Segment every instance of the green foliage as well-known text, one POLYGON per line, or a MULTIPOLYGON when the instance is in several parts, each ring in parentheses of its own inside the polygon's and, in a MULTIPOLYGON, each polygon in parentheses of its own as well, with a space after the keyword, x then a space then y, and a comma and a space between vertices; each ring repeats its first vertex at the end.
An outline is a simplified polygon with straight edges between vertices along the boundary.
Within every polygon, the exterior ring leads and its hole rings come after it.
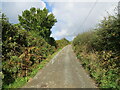
POLYGON ((82 65, 90 72, 91 77, 92 77, 96 80, 98 85, 102 88, 113 88, 120 89, 120 83, 119 72, 120 66, 119 62, 120 58, 120 23, 120 18, 117 14, 117 16, 110 16, 106 18, 104 18, 95 30, 88 32, 83 33, 79 35, 74 39, 72 43, 73 45, 74 50, 78 58, 82 61, 82 65))
POLYGON ((20 88, 26 84, 24 83, 26 83, 32 79, 37 73, 40 69, 42 69, 54 56, 62 49, 57 50, 54 54, 53 54, 49 56, 48 57, 46 60, 44 60, 34 68, 33 69, 33 70, 30 74, 30 75, 23 78, 24 77, 20 77, 16 78, 14 82, 8 85, 4 86, 6 88, 4 89, 9 88, 20 88))
POLYGON ((26 10, 22 12, 22 16, 19 15, 19 17, 20 25, 25 29, 29 31, 33 30, 38 32, 37 33, 41 36, 50 44, 54 46, 56 45, 54 38, 50 37, 51 33, 50 29, 52 28, 52 27, 57 21, 52 13, 50 15, 47 9, 45 8, 42 10, 38 9, 40 8, 37 9, 33 7, 29 10, 26 10))
POLYGON ((3 42, 2 47, 2 70, 4 78, 3 79, 3 87, 12 83, 16 82, 16 80, 17 78, 30 76, 30 73, 35 69, 37 65, 41 64, 41 62, 45 60, 49 55, 53 54, 56 50, 54 46, 52 46, 45 41, 44 38, 39 35, 38 31, 33 31, 35 30, 28 31, 21 28, 20 24, 13 25, 9 23, 9 22, 5 15, 3 14, 2 18, 0 19, 2 22, 2 38, 3 42))
POLYGON ((34 76, 38 70, 42 68, 47 61, 48 56, 53 54, 54 52, 58 50, 64 46, 68 44, 68 41, 65 39, 62 40, 63 45, 59 47, 57 47, 56 42, 53 37, 50 37, 51 32, 50 30, 56 21, 52 13, 48 15, 48 11, 47 9, 39 10, 41 9, 32 8, 29 10, 25 10, 22 14, 22 16, 19 16, 20 24, 17 24, 13 25, 9 23, 8 19, 3 13, 0 19, 0 20, 2 23, 2 65, 2 72, 0 75, 2 76, 3 80, 3 88, 15 88, 18 86, 20 86, 25 83, 30 79, 30 77, 34 76))
POLYGON ((71 43, 66 39, 64 38, 60 40, 56 40, 57 46, 57 48, 62 48, 67 45, 71 43))
POLYGON ((97 31, 97 36, 95 45, 97 50, 111 50, 115 52, 119 52, 120 50, 119 45, 120 47, 120 17, 118 16, 109 16, 108 18, 104 18, 104 20, 101 20, 103 21, 99 24, 99 28, 95 29, 97 30, 96 33, 97 31))
POLYGON ((94 47, 93 43, 96 39, 96 32, 90 31, 89 32, 85 32, 81 34, 80 34, 76 37, 74 39, 72 43, 75 47, 75 50, 80 50, 79 46, 83 45, 81 46, 88 46, 84 48, 86 49, 85 50, 88 52, 94 49, 95 45, 94 47))

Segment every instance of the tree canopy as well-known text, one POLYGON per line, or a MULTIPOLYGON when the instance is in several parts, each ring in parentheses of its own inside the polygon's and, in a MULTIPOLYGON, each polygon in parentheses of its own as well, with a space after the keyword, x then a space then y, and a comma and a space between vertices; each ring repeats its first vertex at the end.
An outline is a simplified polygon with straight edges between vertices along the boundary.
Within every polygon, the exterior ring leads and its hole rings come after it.
POLYGON ((29 9, 31 10, 26 10, 22 12, 22 16, 19 15, 18 17, 19 19, 20 25, 25 29, 29 31, 33 30, 38 31, 39 35, 41 36, 49 43, 53 42, 52 44, 55 45, 53 44, 54 42, 54 41, 52 37, 50 37, 51 33, 51 30, 50 30, 52 27, 57 21, 55 18, 55 17, 52 13, 48 13, 50 12, 45 8, 42 10, 41 11, 38 7, 37 9, 33 7, 31 8, 29 9))

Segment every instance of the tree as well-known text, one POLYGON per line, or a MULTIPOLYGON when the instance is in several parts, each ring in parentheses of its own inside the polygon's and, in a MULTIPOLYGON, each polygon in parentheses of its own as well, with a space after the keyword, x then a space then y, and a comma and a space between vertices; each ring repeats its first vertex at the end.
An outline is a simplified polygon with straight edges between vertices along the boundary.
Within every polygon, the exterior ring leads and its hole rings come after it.
POLYGON ((19 15, 19 19, 20 25, 22 25, 23 28, 29 31, 32 30, 38 31, 39 35, 43 37, 48 43, 49 41, 47 40, 50 40, 51 36, 50 38, 51 32, 50 30, 52 27, 57 21, 52 13, 50 15, 47 9, 45 8, 42 10, 38 9, 40 8, 37 9, 33 7, 29 10, 26 10, 22 12, 22 16, 19 15))
POLYGON ((111 50, 115 52, 120 52, 120 20, 119 16, 109 16, 108 18, 104 18, 104 21, 103 19, 99 25, 99 28, 97 30, 97 38, 99 39, 96 39, 96 46, 97 46, 99 50, 111 50))

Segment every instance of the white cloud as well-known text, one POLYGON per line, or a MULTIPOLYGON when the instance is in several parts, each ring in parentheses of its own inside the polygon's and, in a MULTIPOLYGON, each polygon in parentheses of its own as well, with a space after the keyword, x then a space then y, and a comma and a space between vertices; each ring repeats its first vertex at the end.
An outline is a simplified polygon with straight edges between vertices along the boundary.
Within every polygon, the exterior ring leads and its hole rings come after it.
POLYGON ((111 2, 110 3, 106 2, 100 2, 96 4, 98 5, 96 5, 87 19, 87 21, 83 24, 82 24, 84 20, 88 14, 88 13, 93 5, 94 5, 94 2, 86 2, 88 3, 84 2, 49 2, 50 5, 53 6, 53 10, 52 11, 54 15, 55 15, 58 21, 52 29, 53 32, 55 32, 51 35, 57 39, 60 39, 64 37, 71 39, 77 35, 79 33, 89 30, 91 28, 95 27, 97 23, 98 23, 100 19, 106 15, 106 11, 105 10, 109 11, 107 12, 111 11, 110 13, 112 12, 111 8, 113 8, 113 6, 117 5, 117 3, 111 2))
MULTIPOLYGON (((97 0, 44 0, 44 1, 49 2, 94 2, 97 0)), ((99 0, 96 1, 102 2, 118 2, 120 0, 99 0)))
POLYGON ((59 36, 57 37, 67 35, 67 30, 63 29, 63 31, 62 29, 60 33, 59 30, 57 33, 56 31, 56 36, 59 36))
MULTIPOLYGON (((23 13, 21 12, 27 9, 31 9, 29 8, 34 7, 42 9, 46 7, 46 4, 41 0, 35 0, 35 2, 30 2, 27 0, 22 0, 26 2, 21 2, 21 0, 16 0, 16 2, 3 2, 2 5, 2 11, 6 14, 9 19, 11 23, 18 23, 18 15, 21 15, 23 13)), ((10 1, 12 0, 8 0, 10 1)))
POLYGON ((41 0, 1 0, 1 2, 41 2, 41 0))
MULTIPOLYGON (((52 12, 55 16, 56 17, 58 22, 55 25, 52 29, 53 34, 50 36, 52 36, 56 39, 60 39, 64 37, 69 38, 67 39, 72 39, 79 33, 89 30, 91 28, 95 27, 96 24, 105 16, 107 16, 106 10, 107 11, 111 14, 115 14, 113 12, 114 6, 117 6, 117 2, 120 0, 97 0, 98 1, 97 5, 96 5, 87 19, 87 21, 83 24, 82 24, 84 20, 88 14, 88 13, 96 0, 64 0, 65 1, 59 0, 45 0, 43 1, 47 1, 52 8, 52 12)), ((42 0, 2 0, 3 3, 2 4, 3 8, 2 6, 3 11, 9 18, 11 23, 15 23, 18 22, 17 18, 18 14, 21 15, 23 10, 30 9, 32 7, 40 8, 42 9, 47 6, 46 5, 42 0)))

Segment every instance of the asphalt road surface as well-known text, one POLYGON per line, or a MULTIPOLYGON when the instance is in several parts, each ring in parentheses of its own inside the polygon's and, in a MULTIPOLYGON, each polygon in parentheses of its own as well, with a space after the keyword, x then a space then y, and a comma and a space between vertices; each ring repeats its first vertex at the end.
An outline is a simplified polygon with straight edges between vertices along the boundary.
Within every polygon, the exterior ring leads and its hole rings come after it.
POLYGON ((83 68, 79 61, 76 57, 72 49, 72 47, 73 46, 69 45, 65 47, 48 63, 42 70, 40 70, 34 78, 23 87, 24 88, 97 88, 94 81, 92 80, 83 68))

